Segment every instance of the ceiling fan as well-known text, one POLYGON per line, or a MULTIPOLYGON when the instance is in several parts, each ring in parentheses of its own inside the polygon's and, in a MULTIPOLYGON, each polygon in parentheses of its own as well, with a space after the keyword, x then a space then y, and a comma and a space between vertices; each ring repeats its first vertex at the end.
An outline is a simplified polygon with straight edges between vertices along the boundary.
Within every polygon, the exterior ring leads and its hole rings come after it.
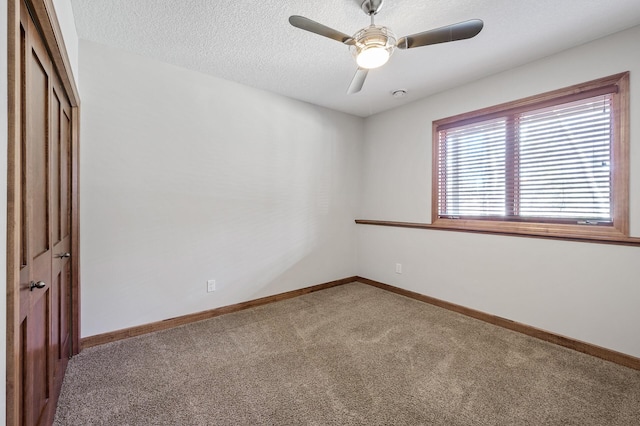
POLYGON ((395 48, 406 49, 471 38, 477 35, 483 28, 483 20, 474 19, 407 36, 396 39, 394 33, 387 27, 374 25, 374 17, 382 7, 383 0, 363 0, 360 7, 371 19, 371 25, 360 30, 351 36, 304 17, 296 15, 290 16, 289 21, 292 26, 338 41, 349 46, 356 59, 358 67, 346 93, 351 94, 359 92, 362 88, 369 70, 385 65, 395 48))

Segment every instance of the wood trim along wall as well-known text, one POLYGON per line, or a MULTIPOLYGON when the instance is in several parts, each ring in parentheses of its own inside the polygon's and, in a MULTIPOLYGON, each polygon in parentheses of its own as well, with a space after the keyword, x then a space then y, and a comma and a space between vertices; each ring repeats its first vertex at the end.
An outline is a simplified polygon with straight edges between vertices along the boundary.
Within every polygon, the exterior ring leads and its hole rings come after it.
POLYGON ((83 349, 153 332, 164 330, 234 312, 296 297, 313 292, 354 282, 358 282, 369 285, 445 309, 542 340, 640 371, 640 359, 632 356, 550 332, 507 319, 418 293, 400 288, 359 276, 354 276, 321 284, 223 307, 120 330, 87 337, 81 340, 81 345, 83 349))
POLYGON ((364 283, 382 289, 458 313, 501 327, 580 352, 640 371, 640 359, 629 355, 588 343, 543 330, 524 324, 483 312, 411 291, 407 290, 362 277, 356 277, 358 282, 364 283))
POLYGON ((73 253, 71 260, 71 275, 72 279, 71 296, 71 356, 79 354, 81 350, 80 337, 81 333, 80 320, 80 314, 81 310, 80 303, 81 298, 80 267, 81 254, 80 245, 80 178, 80 113, 80 106, 72 107, 71 116, 73 125, 71 130, 72 168, 71 194, 74 194, 71 201, 72 216, 71 219, 71 228, 72 242, 71 253, 73 253))
POLYGON ((142 325, 91 336, 81 339, 81 348, 83 349, 115 341, 149 333, 168 329, 234 312, 300 296, 306 294, 338 286, 357 281, 357 277, 354 276, 341 279, 287 292, 222 307, 214 309, 191 314, 142 325))
POLYGON ((616 245, 635 246, 640 248, 640 238, 632 237, 621 237, 614 239, 604 239, 600 236, 592 238, 584 237, 570 237, 544 234, 544 233, 536 233, 519 231, 515 228, 503 232, 499 232, 492 230, 468 229, 443 227, 426 223, 375 220, 361 219, 356 219, 354 223, 358 224, 380 226, 410 228, 430 230, 484 234, 531 238, 537 238, 567 241, 616 245))
POLYGON ((8 123, 7 178, 7 224, 6 269, 6 307, 7 311, 6 342, 6 425, 16 425, 20 418, 20 349, 16 343, 17 338, 20 334, 20 328, 15 318, 19 317, 20 307, 20 297, 18 289, 15 284, 20 278, 20 270, 14 265, 20 257, 20 214, 21 192, 15 190, 14 183, 19 182, 21 178, 20 161, 21 136, 20 129, 21 122, 20 77, 20 26, 21 0, 8 0, 8 6, 7 25, 8 29, 7 58, 8 123))

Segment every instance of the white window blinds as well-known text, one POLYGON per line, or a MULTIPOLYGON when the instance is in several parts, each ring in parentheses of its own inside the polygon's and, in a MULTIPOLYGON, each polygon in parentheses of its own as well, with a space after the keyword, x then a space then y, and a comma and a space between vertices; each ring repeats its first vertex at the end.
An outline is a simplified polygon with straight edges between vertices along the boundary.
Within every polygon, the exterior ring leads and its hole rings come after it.
POLYGON ((438 129, 437 165, 438 169, 437 186, 438 215, 442 218, 476 218, 501 220, 570 223, 612 224, 612 96, 616 89, 615 85, 591 93, 563 98, 562 102, 546 102, 535 106, 516 108, 487 116, 448 124, 438 129))

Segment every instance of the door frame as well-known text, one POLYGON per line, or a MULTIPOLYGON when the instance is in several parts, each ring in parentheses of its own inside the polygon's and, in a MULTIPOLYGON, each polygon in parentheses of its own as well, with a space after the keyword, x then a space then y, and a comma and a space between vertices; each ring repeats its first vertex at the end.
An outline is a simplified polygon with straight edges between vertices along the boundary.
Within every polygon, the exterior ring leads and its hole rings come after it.
POLYGON ((20 215, 21 195, 20 191, 21 169, 21 139, 20 70, 20 15, 23 1, 27 6, 37 27, 52 60, 53 66, 69 99, 71 110, 71 234, 71 335, 72 355, 80 353, 80 289, 79 202, 79 134, 80 98, 52 0, 8 0, 8 41, 7 45, 8 61, 8 131, 7 196, 7 233, 6 286, 7 320, 6 341, 7 345, 6 364, 6 425, 17 425, 20 417, 20 353, 19 342, 20 330, 19 317, 20 251, 21 219, 20 215))

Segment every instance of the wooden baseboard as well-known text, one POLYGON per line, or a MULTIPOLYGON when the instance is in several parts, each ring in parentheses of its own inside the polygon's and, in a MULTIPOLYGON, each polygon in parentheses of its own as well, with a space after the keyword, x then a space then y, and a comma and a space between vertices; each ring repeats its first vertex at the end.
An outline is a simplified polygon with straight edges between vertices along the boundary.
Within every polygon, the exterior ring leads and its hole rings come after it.
POLYGON ((359 276, 354 276, 346 278, 240 303, 151 323, 87 337, 81 340, 81 348, 83 349, 128 338, 171 328, 262 305, 292 298, 313 292, 357 281, 366 284, 436 306, 455 312, 501 327, 533 337, 634 369, 640 370, 640 358, 636 357, 540 329, 524 324, 425 295, 400 288, 359 276))
POLYGON ((164 330, 230 313, 295 297, 325 289, 350 283, 358 279, 354 276, 283 293, 252 300, 205 311, 168 319, 156 322, 86 337, 81 340, 81 348, 83 349, 153 332, 164 330))
POLYGON ((640 358, 629 355, 588 343, 557 334, 514 321, 486 313, 425 295, 361 277, 356 277, 357 281, 363 283, 449 310, 498 326, 574 350, 631 368, 640 371, 640 358))

